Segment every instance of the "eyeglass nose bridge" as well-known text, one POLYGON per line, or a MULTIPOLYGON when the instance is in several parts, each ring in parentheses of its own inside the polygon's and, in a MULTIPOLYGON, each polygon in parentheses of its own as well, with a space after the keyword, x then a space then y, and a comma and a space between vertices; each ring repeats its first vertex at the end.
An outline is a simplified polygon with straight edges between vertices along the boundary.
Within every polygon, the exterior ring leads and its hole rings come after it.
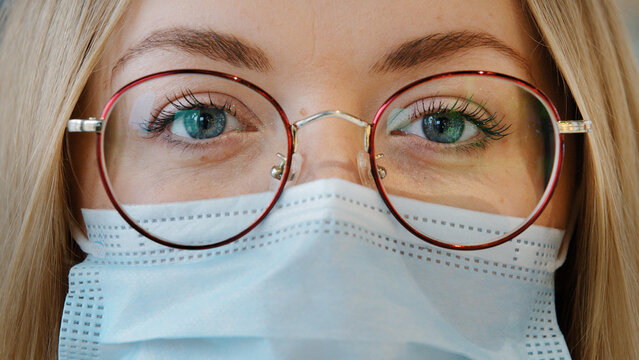
POLYGON ((337 110, 331 110, 318 113, 297 121, 291 125, 291 130, 293 137, 293 153, 297 152, 297 147, 298 141, 297 134, 299 129, 317 120, 328 117, 332 117, 345 120, 365 130, 364 137, 364 151, 368 153, 370 145, 371 128, 372 129, 370 124, 350 114, 337 110))
MULTIPOLYGON (((300 120, 290 125, 293 141, 293 166, 287 182, 292 185, 297 181, 297 174, 301 169, 302 158, 297 152, 297 146, 298 142, 297 133, 299 129, 314 121, 327 117, 333 117, 345 120, 361 128, 364 128, 364 151, 359 151, 357 160, 359 175, 363 185, 370 187, 375 187, 368 158, 372 126, 368 123, 350 114, 337 110, 332 110, 319 113, 300 120)), ((278 153, 277 155, 280 159, 280 164, 272 167, 270 176, 277 180, 281 180, 286 164, 286 157, 278 153)), ((386 169, 380 166, 376 166, 378 175, 383 179, 386 175, 386 169)), ((382 158, 384 154, 377 154, 374 159, 382 158)))

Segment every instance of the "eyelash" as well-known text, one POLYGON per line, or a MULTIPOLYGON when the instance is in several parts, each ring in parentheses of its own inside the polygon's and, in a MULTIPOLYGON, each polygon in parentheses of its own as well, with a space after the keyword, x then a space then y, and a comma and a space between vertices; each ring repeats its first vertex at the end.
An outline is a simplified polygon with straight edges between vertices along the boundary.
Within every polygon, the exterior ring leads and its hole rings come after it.
POLYGON ((156 136, 164 132, 169 125, 173 122, 177 111, 181 110, 189 110, 209 108, 214 108, 218 110, 223 111, 234 117, 236 116, 236 110, 228 100, 222 106, 214 103, 211 98, 211 93, 208 93, 208 104, 202 102, 194 95, 192 91, 187 89, 182 91, 180 95, 175 95, 171 98, 167 97, 167 101, 176 111, 169 111, 164 108, 151 112, 149 120, 143 122, 141 126, 144 131, 152 136, 156 136), (184 100, 187 104, 183 103, 184 100))
MULTIPOLYGON (((461 99, 457 99, 452 105, 442 100, 438 102, 427 101, 427 99, 420 100, 413 109, 410 121, 420 120, 424 115, 445 112, 460 112, 486 136, 473 143, 455 145, 454 150, 468 152, 474 149, 484 149, 489 142, 499 140, 509 135, 508 131, 511 125, 503 124, 503 119, 497 120, 497 113, 491 114, 485 110, 486 103, 473 103, 472 97, 461 99), (477 106, 474 110, 468 111, 470 105, 477 106), (481 118, 482 113, 488 114, 485 118, 481 118)), ((180 110, 188 110, 208 108, 214 108, 236 117, 236 110, 229 101, 225 101, 223 105, 216 104, 212 101, 211 94, 208 92, 208 103, 201 102, 190 89, 186 89, 171 98, 167 97, 167 102, 176 110, 170 111, 164 108, 152 112, 149 119, 140 124, 141 128, 151 137, 155 137, 163 133, 174 120, 175 113, 180 110)), ((172 141, 167 136, 167 140, 172 141)))
POLYGON ((465 144, 461 144, 454 147, 455 150, 466 152, 479 148, 484 149, 489 142, 499 140, 509 135, 510 124, 503 124, 503 118, 497 121, 497 113, 489 113, 486 109, 486 103, 476 103, 472 101, 472 97, 467 98, 457 98, 454 103, 450 105, 441 100, 437 103, 423 99, 419 100, 412 112, 410 122, 420 120, 424 115, 443 112, 458 112, 462 114, 486 136, 474 143, 465 144), (472 112, 467 109, 472 105, 477 107, 472 112), (482 113, 488 114, 485 118, 481 118, 482 113))

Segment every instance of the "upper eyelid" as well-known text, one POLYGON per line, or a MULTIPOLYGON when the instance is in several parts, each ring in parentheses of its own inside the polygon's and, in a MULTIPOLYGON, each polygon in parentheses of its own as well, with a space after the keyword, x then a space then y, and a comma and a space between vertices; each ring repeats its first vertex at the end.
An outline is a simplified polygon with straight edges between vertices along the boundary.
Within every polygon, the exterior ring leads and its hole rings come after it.
MULTIPOLYGON (((173 100, 167 99, 171 105, 172 103, 175 107, 175 103, 182 107, 187 107, 187 105, 182 104, 180 100, 184 99, 190 106, 207 106, 207 104, 202 103, 189 88, 181 91, 182 96, 173 96, 173 100)), ((210 93, 208 93, 210 105, 214 105, 210 97, 210 93)))
MULTIPOLYGON (((479 103, 472 101, 472 97, 454 97, 456 101, 450 108, 444 110, 449 111, 454 110, 454 107, 458 104, 457 100, 464 101, 463 110, 464 111, 471 105, 477 106, 477 109, 469 114, 465 112, 465 115, 471 117, 471 120, 479 120, 477 121, 472 121, 473 125, 477 126, 482 132, 490 138, 503 138, 511 133, 505 133, 510 129, 512 124, 502 124, 503 119, 497 120, 497 116, 496 113, 491 112, 485 107, 487 103, 479 103), (482 119, 476 119, 482 112, 485 113, 486 118, 482 119)), ((419 117, 414 111, 411 115, 411 122, 419 117)), ((446 98, 446 96, 438 96, 435 98, 446 98)), ((423 111, 421 115, 427 112, 422 106, 423 111)), ((420 99, 419 102, 422 102, 427 99, 420 99)), ((435 111, 442 111, 441 107, 435 111)))
MULTIPOLYGON (((421 115, 428 112, 436 112, 444 110, 447 111, 455 111, 466 112, 469 106, 473 105, 477 107, 474 111, 469 114, 465 114, 474 117, 478 115, 482 112, 489 114, 492 113, 484 106, 487 104, 478 103, 473 101, 472 97, 463 97, 453 96, 439 95, 431 98, 442 99, 448 98, 450 99, 454 99, 455 102, 449 106, 441 106, 445 103, 441 99, 435 109, 434 107, 429 107, 428 110, 424 108, 424 103, 428 98, 421 99, 417 101, 422 107, 421 110, 421 115), (462 108, 457 107, 460 102, 463 102, 462 108)), ((418 109, 414 108, 412 112, 411 117, 416 117, 418 109)), ((430 104, 429 106, 432 106, 432 102, 430 104)))
MULTIPOLYGON (((161 108, 154 109, 150 115, 150 119, 145 121, 145 125, 142 125, 147 132, 152 133, 160 133, 172 122, 176 112, 169 112, 166 108, 166 104, 161 108)), ((206 106, 206 104, 201 103, 188 88, 186 91, 182 90, 182 96, 174 95, 171 97, 166 96, 166 102, 177 109, 183 108, 184 109, 189 107, 179 101, 184 99, 192 106, 206 106), (188 99, 190 95, 193 99, 188 99), (191 101, 195 101, 197 103, 192 103, 191 101)))
POLYGON ((167 97, 167 102, 175 107, 179 109, 181 108, 185 109, 190 107, 188 106, 197 107, 204 107, 211 106, 217 109, 223 110, 227 108, 229 102, 226 102, 222 105, 214 103, 211 97, 211 92, 207 92, 208 104, 201 101, 190 89, 186 89, 181 92, 181 96, 174 95, 172 98, 167 97), (182 100, 186 101, 188 103, 183 105, 182 100))
MULTIPOLYGON (((210 91, 205 92, 208 100, 208 104, 197 98, 200 93, 195 94, 192 90, 187 88, 182 90, 170 97, 166 96, 166 103, 172 105, 175 109, 180 110, 202 107, 212 107, 226 112, 232 116, 237 118, 237 107, 230 105, 231 101, 225 100, 223 104, 222 103, 218 104, 213 101, 211 94, 219 94, 210 91), (186 100, 187 104, 181 103, 186 100)), ((161 132, 173 121, 172 117, 175 116, 176 112, 167 110, 165 104, 161 109, 159 105, 151 115, 151 119, 145 121, 147 130, 151 124, 156 123, 152 132, 161 132), (162 120, 160 124, 156 124, 158 120, 162 120)), ((232 98, 241 103, 242 102, 229 95, 221 94, 222 95, 232 98)), ((248 111, 259 120, 250 109, 248 111)))

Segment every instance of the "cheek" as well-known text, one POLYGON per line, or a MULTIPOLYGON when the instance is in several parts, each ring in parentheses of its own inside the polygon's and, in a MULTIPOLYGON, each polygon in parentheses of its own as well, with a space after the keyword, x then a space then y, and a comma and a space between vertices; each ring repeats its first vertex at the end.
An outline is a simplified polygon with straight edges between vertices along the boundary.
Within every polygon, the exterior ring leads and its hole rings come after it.
MULTIPOLYGON (((82 219, 80 210, 84 208, 101 209, 114 209, 105 191, 101 181, 98 165, 96 151, 97 133, 68 133, 68 143, 71 166, 71 173, 69 179, 70 198, 73 215, 77 219, 82 219)), ((107 88, 107 82, 103 73, 97 71, 91 78, 77 104, 72 117, 80 119, 86 119, 90 117, 98 117, 104 104, 108 98, 110 92, 107 88)))
POLYGON ((70 190, 73 213, 78 220, 81 208, 104 208, 102 209, 113 208, 101 182, 96 156, 96 141, 97 135, 88 133, 69 133, 69 151, 72 169, 70 181, 70 190))
POLYGON ((550 201, 540 216, 534 223, 540 225, 563 229, 566 227, 570 212, 576 210, 570 205, 574 203, 576 188, 576 174, 577 146, 575 138, 570 136, 565 136, 565 150, 562 168, 560 173, 558 182, 552 197, 550 201))

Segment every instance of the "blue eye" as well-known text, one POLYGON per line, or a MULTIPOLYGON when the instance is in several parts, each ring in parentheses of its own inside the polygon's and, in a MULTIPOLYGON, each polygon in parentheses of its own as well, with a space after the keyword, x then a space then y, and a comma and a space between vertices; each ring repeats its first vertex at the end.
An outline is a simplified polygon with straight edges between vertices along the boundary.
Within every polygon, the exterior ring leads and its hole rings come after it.
POLYGON ((488 111, 485 103, 477 103, 468 98, 449 96, 436 96, 421 99, 404 108, 400 107, 392 109, 388 117, 386 132, 392 135, 414 135, 433 143, 441 144, 440 149, 448 148, 462 150, 473 148, 484 148, 488 141, 499 140, 508 135, 509 124, 502 124, 501 120, 497 120, 496 115, 488 111))
POLYGON ((445 144, 453 144, 463 142, 475 138, 479 136, 479 128, 465 114, 452 110, 441 110, 439 111, 431 112, 423 115, 410 123, 406 126, 400 129, 403 133, 417 135, 429 141, 445 144))
MULTIPOLYGON (((229 98, 222 94, 212 93, 202 93, 195 95, 190 90, 186 90, 172 100, 168 99, 169 104, 152 112, 149 119, 141 124, 142 129, 152 137, 163 133, 167 129, 167 136, 174 143, 192 144, 199 143, 206 143, 206 141, 195 141, 213 139, 230 132, 256 131, 254 126, 248 126, 246 122, 240 120, 236 115, 237 111, 236 106, 238 102, 235 98, 229 98)), ((244 116, 250 123, 253 118, 252 112, 244 107, 240 102, 244 116)))
POLYGON ((428 114, 423 117, 421 122, 423 133, 428 140, 440 143, 455 143, 461 138, 465 128, 465 120, 463 115, 457 112, 441 112, 443 113, 428 114))
POLYGON ((223 110, 215 108, 202 108, 204 109, 182 110, 177 111, 172 122, 171 130, 175 135, 182 136, 188 134, 189 137, 196 139, 207 139, 216 137, 223 133, 227 123, 227 115, 223 110), (185 130, 186 134, 181 133, 182 128, 185 130))

